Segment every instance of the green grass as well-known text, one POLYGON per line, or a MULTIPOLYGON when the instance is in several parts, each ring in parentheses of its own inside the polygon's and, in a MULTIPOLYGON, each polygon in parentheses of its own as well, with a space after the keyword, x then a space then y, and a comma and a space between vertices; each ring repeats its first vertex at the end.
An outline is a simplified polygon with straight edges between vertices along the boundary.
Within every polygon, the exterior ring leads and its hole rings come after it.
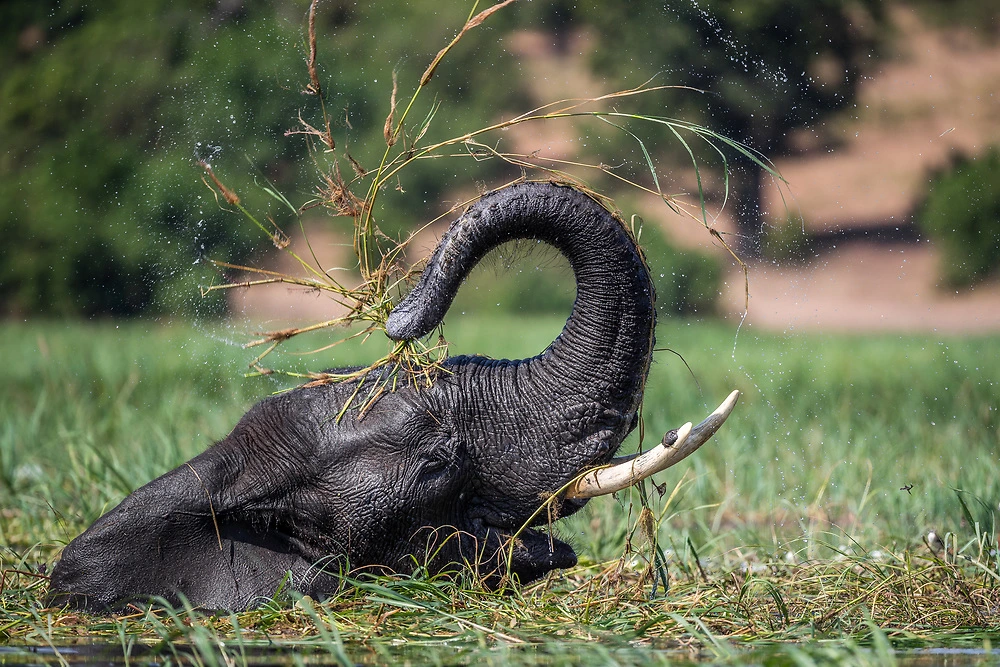
MULTIPOLYGON (((4 573, 0 607, 0 642, 42 647, 28 662, 82 661, 59 648, 97 640, 139 658, 208 665, 270 661, 275 650, 288 661, 314 662, 348 658, 359 662, 597 664, 747 659, 747 650, 762 664, 818 664, 839 659, 880 663, 893 657, 886 647, 945 645, 975 647, 1000 640, 1000 575, 996 555, 1000 513, 1000 337, 769 335, 720 323, 673 320, 660 324, 657 344, 682 354, 691 371, 672 352, 658 352, 648 385, 643 414, 647 446, 672 427, 704 417, 733 387, 745 392, 736 412, 713 441, 674 469, 662 473, 644 490, 657 525, 654 546, 639 526, 640 492, 599 499, 555 528, 582 556, 579 568, 505 594, 484 593, 463 581, 421 576, 361 583, 326 601, 284 599, 255 613, 206 617, 189 610, 147 612, 115 619, 95 619, 43 606, 44 572, 62 546, 135 487, 177 465, 223 436, 254 401, 289 384, 279 377, 242 377, 254 353, 239 349, 246 333, 221 326, 160 325, 153 323, 5 323, 0 345, 7 373, 0 389, 0 556, 4 573), (930 529, 947 538, 948 550, 933 553, 922 540, 930 529), (653 589, 653 574, 666 570, 671 590, 653 589)), ((446 327, 452 354, 478 352, 501 358, 535 355, 560 331, 560 318, 508 318, 454 314, 446 327)), ((336 356, 298 357, 281 350, 283 364, 301 370, 368 362, 386 352, 374 339, 363 347, 335 347, 336 356)), ((297 340, 300 350, 321 343, 297 340)))

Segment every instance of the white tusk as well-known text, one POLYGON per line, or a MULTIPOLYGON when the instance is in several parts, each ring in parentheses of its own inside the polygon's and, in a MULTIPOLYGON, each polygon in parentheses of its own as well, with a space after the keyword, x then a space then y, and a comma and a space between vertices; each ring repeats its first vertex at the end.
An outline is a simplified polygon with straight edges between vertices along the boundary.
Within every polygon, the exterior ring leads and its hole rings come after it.
POLYGON ((580 478, 567 490, 565 497, 572 499, 585 499, 617 492, 636 484, 642 480, 679 462, 695 451, 712 437, 733 411, 740 395, 739 390, 734 390, 718 408, 697 426, 692 427, 690 422, 678 429, 676 441, 669 445, 662 443, 648 452, 614 459, 605 467, 594 469, 580 478))

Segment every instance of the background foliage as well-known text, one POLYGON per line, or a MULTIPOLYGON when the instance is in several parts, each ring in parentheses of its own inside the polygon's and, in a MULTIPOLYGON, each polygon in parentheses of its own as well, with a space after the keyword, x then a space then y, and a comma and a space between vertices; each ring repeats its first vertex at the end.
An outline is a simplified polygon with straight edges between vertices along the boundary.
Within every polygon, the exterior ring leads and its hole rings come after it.
MULTIPOLYGON (((0 255, 0 314, 120 315, 220 313, 225 300, 199 298, 197 286, 219 279, 204 263, 206 257, 246 263, 261 245, 260 235, 240 216, 221 211, 195 163, 205 158, 259 216, 287 228, 293 218, 256 186, 268 179, 297 205, 312 196, 318 171, 303 136, 285 136, 300 118, 316 125, 322 117, 315 97, 301 94, 306 82, 304 26, 308 0, 272 3, 255 0, 154 0, 139 4, 121 0, 11 0, 0 4, 0 226, 7 247, 0 255)), ((728 0, 658 4, 549 0, 519 3, 490 18, 472 38, 462 40, 434 78, 433 93, 441 105, 427 140, 452 136, 533 107, 525 66, 511 50, 509 35, 522 27, 547 32, 557 49, 575 49, 571 34, 588 33, 588 61, 608 91, 654 82, 704 89, 668 92, 639 101, 636 112, 681 117, 705 124, 773 156, 783 152, 790 129, 813 123, 852 103, 863 66, 876 57, 886 15, 882 0, 773 0, 749 5, 728 0)), ((382 129, 396 72, 404 100, 438 49, 452 38, 473 7, 464 0, 445 0, 430 11, 402 0, 367 3, 324 0, 318 14, 320 77, 328 95, 334 140, 365 168, 372 169, 384 148, 382 129)), ((463 161, 461 175, 445 160, 430 160, 407 172, 397 191, 381 198, 380 227, 394 236, 441 212, 460 195, 519 175, 498 161, 463 161)), ((696 257, 675 274, 688 276, 660 286, 661 303, 670 310, 705 312, 719 268, 713 259, 696 257)), ((648 178, 645 160, 635 140, 610 127, 580 135, 584 158, 612 161, 619 176, 648 178)), ((732 185, 747 252, 758 252, 760 171, 752 165, 736 163, 732 185)), ((667 135, 649 137, 650 145, 673 146, 651 156, 666 181, 691 163, 667 135)), ((656 275, 681 258, 649 233, 649 255, 656 275)), ((984 21, 985 4, 959 2, 951 18, 984 21)), ((501 296, 512 308, 538 310, 542 304, 501 296)), ((930 17, 941 11, 937 3, 916 2, 930 17)), ((597 176, 593 185, 605 191, 614 181, 597 176)), ((539 282, 553 280, 552 271, 541 271, 539 282)))
MULTIPOLYGON (((251 231, 239 218, 223 212, 200 182, 195 159, 209 159, 235 191, 260 197, 248 205, 266 215, 279 215, 279 208, 251 184, 266 177, 296 200, 313 188, 318 176, 301 137, 284 137, 301 111, 310 122, 310 99, 300 93, 307 82, 302 27, 308 1, 286 3, 178 1, 30 2, 0 5, 0 24, 5 32, 0 63, 7 73, 0 85, 0 134, 5 145, 0 166, 0 231, 17 252, 4 253, 0 266, 0 307, 8 313, 113 314, 190 311, 212 303, 190 298, 205 274, 187 268, 207 256, 243 262, 252 250, 251 231)), ((381 134, 395 69, 403 81, 413 81, 466 17, 466 3, 443 3, 435 13, 421 12, 406 2, 361 3, 328 2, 320 14, 322 78, 339 124, 332 133, 362 165, 371 165, 384 144, 381 134)), ((485 39, 460 43, 455 56, 470 66, 440 71, 435 92, 442 101, 441 126, 463 123, 485 123, 496 98, 518 103, 517 68, 488 32, 485 39)), ((395 202, 396 212, 419 210, 422 202, 436 201, 445 187, 433 165, 422 170, 395 202)))
MULTIPOLYGON (((707 0, 687 3, 581 3, 575 13, 595 31, 602 46, 591 58, 597 71, 619 81, 655 77, 662 82, 706 91, 701 100, 679 90, 667 105, 694 117, 722 134, 738 140, 771 157, 788 149, 790 130, 808 125, 854 102, 864 66, 871 64, 886 19, 883 0, 825 0, 814 2, 787 0, 747 3, 734 0, 707 0)), ((734 154, 734 207, 745 255, 759 254, 762 171, 758 166, 734 154)))
POLYGON ((917 217, 922 230, 941 245, 942 255, 940 270, 943 278, 953 286, 968 286, 995 273, 1000 264, 1000 149, 994 148, 978 158, 963 157, 934 177, 917 217))

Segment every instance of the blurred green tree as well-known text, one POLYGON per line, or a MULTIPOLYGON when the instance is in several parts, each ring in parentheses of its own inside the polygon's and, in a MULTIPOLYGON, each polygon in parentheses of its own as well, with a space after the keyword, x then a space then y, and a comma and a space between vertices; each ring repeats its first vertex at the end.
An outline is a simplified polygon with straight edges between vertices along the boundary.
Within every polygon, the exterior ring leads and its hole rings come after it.
POLYGON ((938 172, 932 179, 926 198, 917 211, 916 220, 921 229, 940 246, 942 254, 940 261, 941 275, 946 284, 953 287, 967 287, 996 274, 1000 266, 1000 148, 993 147, 983 155, 957 158, 949 167, 938 172))
POLYGON ((2 58, 5 74, 0 87, 0 132, 5 143, 0 171, 0 231, 9 242, 0 267, 0 297, 6 312, 100 313, 127 314, 140 312, 159 302, 178 267, 191 264, 201 251, 223 250, 240 255, 246 241, 239 232, 220 231, 216 207, 192 208, 190 182, 198 183, 191 168, 196 142, 224 142, 248 125, 268 127, 281 121, 253 99, 274 86, 267 76, 258 77, 247 60, 234 59, 235 69, 224 61, 242 51, 276 46, 283 37, 259 28, 251 34, 252 16, 216 13, 205 3, 156 1, 139 4, 113 0, 105 3, 66 2, 4 3, 0 23, 15 39, 5 40, 2 58), (214 72, 228 67, 230 85, 222 86, 214 72), (222 27, 238 21, 248 30, 241 34, 222 27))
MULTIPOLYGON (((239 262, 247 259, 261 237, 242 217, 222 211, 207 188, 201 187, 196 161, 204 158, 262 220, 272 216, 285 225, 291 214, 253 184, 267 178, 298 205, 310 197, 323 159, 311 160, 303 137, 285 135, 299 116, 315 124, 319 116, 316 96, 301 95, 307 81, 304 24, 310 2, 272 3, 249 0, 103 0, 9 0, 0 5, 0 67, 0 232, 7 242, 0 258, 0 313, 107 314, 219 312, 221 299, 199 299, 196 285, 212 280, 212 271, 199 262, 206 256, 239 262)), ((389 107, 393 70, 398 71, 403 98, 440 47, 453 37, 468 16, 468 2, 440 3, 432 12, 401 0, 367 3, 330 0, 321 3, 317 26, 320 70, 336 141, 369 169, 384 149, 382 126, 389 107)), ((439 132, 484 123, 496 113, 495 99, 518 101, 517 70, 487 24, 480 39, 461 42, 452 56, 457 67, 440 67, 432 92, 443 102, 437 121, 439 132)), ((429 162, 385 202, 383 229, 396 231, 449 187, 438 166, 429 162)))
MULTIPOLYGON (((654 83, 689 87, 706 91, 704 98, 680 90, 669 99, 672 109, 664 112, 662 96, 655 101, 662 106, 641 109, 652 115, 670 116, 700 114, 702 122, 719 133, 743 142, 767 157, 788 149, 789 130, 819 123, 824 117, 853 103, 862 73, 876 53, 876 39, 886 20, 882 0, 705 0, 664 3, 628 2, 579 3, 574 6, 564 0, 560 4, 572 9, 573 22, 587 27, 598 36, 593 62, 595 68, 628 88, 655 77, 654 83)), ((734 153, 732 187, 741 248, 745 255, 754 256, 760 252, 762 170, 754 163, 734 153)))

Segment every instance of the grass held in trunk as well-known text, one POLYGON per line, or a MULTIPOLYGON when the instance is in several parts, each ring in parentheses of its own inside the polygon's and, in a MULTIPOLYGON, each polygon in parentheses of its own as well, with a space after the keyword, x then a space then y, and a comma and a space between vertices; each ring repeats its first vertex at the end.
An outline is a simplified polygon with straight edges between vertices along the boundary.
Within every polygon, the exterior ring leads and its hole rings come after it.
MULTIPOLYGON (((248 342, 246 347, 263 349, 250 363, 254 373, 282 372, 313 383, 345 382, 363 378, 360 393, 350 397, 364 408, 392 387, 392 377, 427 387, 448 352, 443 328, 432 342, 422 338, 390 343, 384 356, 349 374, 302 373, 263 365, 270 354, 284 342, 304 334, 333 334, 334 339, 318 345, 320 353, 340 343, 344 326, 360 324, 364 329, 353 333, 366 339, 385 330, 385 321, 399 297, 420 273, 423 259, 412 255, 409 242, 424 228, 475 203, 488 189, 477 181, 478 195, 461 199, 447 211, 399 241, 380 229, 379 214, 383 200, 406 188, 406 179, 431 163, 455 162, 454 175, 468 173, 476 164, 497 163, 516 168, 521 178, 500 177, 497 187, 525 180, 553 181, 577 187, 629 222, 630 232, 641 241, 642 219, 618 213, 612 200, 589 183, 588 179, 658 197, 669 210, 704 226, 706 234, 728 250, 728 241, 713 225, 703 186, 704 155, 718 158, 724 208, 729 191, 729 161, 737 157, 762 168, 780 184, 784 182, 766 157, 741 143, 686 120, 628 112, 628 103, 638 96, 653 96, 670 86, 643 85, 593 98, 550 101, 539 107, 451 137, 431 139, 440 101, 425 101, 439 68, 452 66, 447 55, 461 39, 475 39, 475 29, 517 0, 507 0, 478 12, 478 2, 453 40, 440 50, 423 73, 405 104, 398 101, 400 84, 394 73, 384 126, 385 149, 376 168, 366 168, 338 143, 317 68, 316 2, 311 3, 307 28, 307 83, 302 91, 314 100, 319 121, 311 124, 299 116, 299 128, 286 133, 308 139, 321 177, 314 196, 297 205, 265 181, 260 186, 269 197, 280 202, 292 226, 301 227, 303 214, 318 208, 352 221, 354 264, 344 267, 325 266, 317 257, 305 233, 305 252, 289 247, 289 236, 271 219, 266 225, 223 181, 206 160, 198 163, 207 174, 205 182, 221 205, 243 217, 303 271, 299 276, 254 266, 235 266, 218 257, 213 261, 220 270, 239 271, 256 279, 226 280, 203 288, 203 297, 221 291, 280 283, 315 290, 330 297, 343 314, 320 322, 272 331, 248 342), (644 169, 639 178, 609 165, 624 161, 615 155, 603 155, 597 163, 503 150, 503 134, 516 126, 560 122, 572 128, 597 125, 588 131, 618 131, 633 139, 644 169), (678 150, 689 157, 697 188, 691 196, 665 191, 656 164, 655 151, 678 150), (668 146, 650 143, 647 134, 664 133, 677 143, 668 146)), ((741 260, 730 250, 731 257, 742 266, 741 260)))

